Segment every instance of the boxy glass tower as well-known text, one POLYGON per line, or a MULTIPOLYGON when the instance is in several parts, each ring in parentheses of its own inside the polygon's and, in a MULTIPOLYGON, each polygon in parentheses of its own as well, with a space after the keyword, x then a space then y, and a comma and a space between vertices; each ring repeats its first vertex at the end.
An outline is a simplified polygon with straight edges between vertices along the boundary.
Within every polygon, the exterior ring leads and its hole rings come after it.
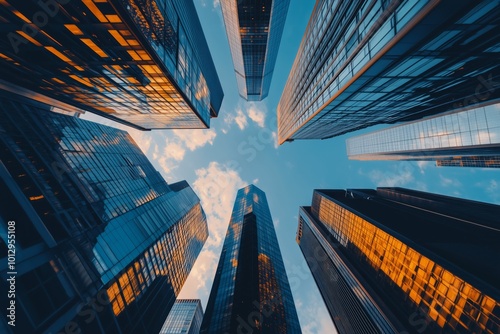
POLYGON ((296 139, 325 139, 377 124, 384 124, 413 120, 500 97, 499 80, 499 23, 500 7, 497 1, 437 0, 406 1, 394 0, 358 0, 354 1, 318 0, 314 9, 277 108, 278 118, 278 140, 280 144, 296 139))
POLYGON ((167 0, 163 1, 125 0, 94 1, 90 0, 68 0, 48 1, 28 0, 24 1, 3 1, 0 5, 0 78, 0 88, 50 104, 70 105, 84 111, 88 111, 143 130, 174 128, 208 128, 212 117, 217 116, 223 97, 223 92, 192 0, 167 0))
POLYGON ((300 207, 297 240, 339 333, 497 333, 500 329, 500 268, 495 264, 500 255, 500 226, 499 222, 500 206, 399 188, 378 188, 374 190, 366 189, 348 190, 314 190, 311 207, 300 207))
POLYGON ((158 333, 186 279, 208 235, 206 218, 197 196, 185 181, 168 185, 126 132, 80 119, 48 111, 49 107, 34 101, 21 101, 0 96, 0 161, 1 205, 0 209, 1 289, 7 291, 5 276, 15 275, 16 327, 9 326, 4 316, 0 322, 1 333, 45 333, 158 333), (7 250, 7 230, 12 223, 15 227, 15 263, 8 267, 7 250))

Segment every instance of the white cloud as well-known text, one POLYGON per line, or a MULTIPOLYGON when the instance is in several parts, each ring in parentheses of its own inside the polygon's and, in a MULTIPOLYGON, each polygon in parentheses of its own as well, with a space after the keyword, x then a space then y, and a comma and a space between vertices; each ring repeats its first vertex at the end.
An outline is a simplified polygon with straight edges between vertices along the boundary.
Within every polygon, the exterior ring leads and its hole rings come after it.
POLYGON ((208 167, 196 170, 196 180, 191 184, 194 190, 200 199, 203 208, 206 213, 209 231, 209 236, 202 251, 185 284, 179 298, 208 298, 208 294, 214 277, 222 245, 230 218, 237 190, 249 184, 242 180, 237 170, 234 169, 227 165, 221 164, 217 162, 210 162, 208 167))
POLYGON ((246 127, 248 123, 247 118, 242 111, 243 110, 239 110, 238 109, 237 114, 234 119, 234 120, 240 129, 241 130, 242 130, 246 127))
POLYGON ((279 147, 277 133, 278 132, 274 131, 272 132, 272 136, 274 144, 274 148, 277 149, 279 147))
POLYGON ((252 103, 250 103, 247 110, 247 113, 250 119, 255 122, 258 126, 263 127, 264 127, 265 123, 265 111, 262 110, 258 108, 256 104, 252 103))
POLYGON ((214 140, 216 136, 216 131, 212 129, 191 129, 193 130, 185 129, 174 129, 173 133, 190 151, 194 151, 197 148, 202 147, 208 144, 212 145, 214 140))
POLYGON ((461 186, 461 184, 459 180, 450 178, 447 178, 441 175, 439 175, 440 179, 440 182, 441 186, 446 187, 455 187, 457 188, 461 186))
MULTIPOLYGON (((367 175, 374 184, 378 187, 388 187, 403 186, 415 180, 414 179, 411 169, 407 168, 397 168, 396 171, 388 171, 374 170, 370 171, 367 175)), ((361 172, 362 176, 364 174, 361 172)))
POLYGON ((296 298, 296 305, 298 312, 301 316, 301 325, 302 333, 304 334, 336 333, 335 331, 332 333, 332 327, 333 325, 330 317, 325 307, 321 307, 324 302, 315 297, 311 297, 304 303, 301 299, 296 298))
POLYGON ((197 178, 193 184, 193 188, 200 198, 203 207, 207 215, 209 222, 209 229, 212 240, 207 240, 207 243, 211 243, 215 246, 219 246, 228 224, 237 190, 248 184, 242 180, 236 170, 216 162, 210 162, 207 168, 199 169, 195 171, 197 178))
POLYGON ((431 161, 418 161, 417 164, 418 168, 419 167, 421 175, 425 173, 425 169, 429 166, 431 165, 431 161))
POLYGON ((168 157, 166 159, 171 158, 177 161, 179 161, 183 160, 185 153, 185 149, 180 143, 175 141, 171 141, 167 139, 164 150, 164 156, 168 157))
POLYGON ((238 109, 235 115, 231 113, 227 113, 224 119, 225 123, 230 126, 234 123, 236 123, 240 129, 240 130, 244 130, 248 124, 248 121, 246 116, 241 109, 238 109))

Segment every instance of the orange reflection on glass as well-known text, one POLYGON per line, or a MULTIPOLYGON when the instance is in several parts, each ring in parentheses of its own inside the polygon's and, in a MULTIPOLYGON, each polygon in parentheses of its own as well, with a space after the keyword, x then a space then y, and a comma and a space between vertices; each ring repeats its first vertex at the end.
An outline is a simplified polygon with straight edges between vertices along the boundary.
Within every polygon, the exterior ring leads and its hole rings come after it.
POLYGON ((45 49, 52 53, 59 58, 65 62, 69 64, 72 63, 71 59, 70 59, 65 55, 53 47, 51 46, 45 46, 45 49))
POLYGON ((32 37, 25 33, 24 31, 18 30, 19 31, 15 31, 24 38, 37 46, 42 46, 42 44, 40 43, 32 37))
POLYGON ((495 306, 500 304, 496 301, 445 269, 438 264, 372 224, 342 207, 320 196, 319 207, 317 211, 319 218, 343 245, 352 244, 366 257, 373 268, 386 274, 414 303, 418 307, 423 310, 442 328, 447 324, 453 328, 459 323, 464 327, 470 329, 475 322, 487 333, 497 333, 490 328, 499 328, 498 319, 491 315, 495 306), (486 328, 486 324, 490 319, 494 324, 486 328))
POLYGON ((82 0, 82 1, 87 7, 96 17, 99 21, 103 23, 107 23, 108 21, 104 15, 97 7, 92 0, 82 0))
POLYGON ((81 38, 80 40, 85 44, 97 54, 101 57, 104 58, 108 57, 108 55, 99 47, 90 39, 86 38, 81 38))
POLYGON ((82 35, 84 34, 76 25, 72 24, 65 24, 64 26, 72 33, 75 35, 82 35))

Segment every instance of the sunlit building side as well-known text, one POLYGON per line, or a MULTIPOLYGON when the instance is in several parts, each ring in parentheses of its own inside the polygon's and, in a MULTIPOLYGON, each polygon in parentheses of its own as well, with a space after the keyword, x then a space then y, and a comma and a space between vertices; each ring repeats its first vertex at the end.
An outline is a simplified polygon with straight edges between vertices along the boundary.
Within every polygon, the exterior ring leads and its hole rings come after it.
POLYGON ((300 326, 273 224, 265 193, 254 185, 250 185, 238 191, 232 213, 202 324, 200 333, 266 333, 270 334, 301 333, 300 326))
POLYGON ((210 124, 210 118, 217 116, 223 97, 223 92, 192 0, 167 0, 163 1, 125 0, 94 1, 90 0, 51 1, 28 0, 24 1, 1 1, 0 6, 0 88, 53 105, 57 103, 97 114, 142 130, 173 128, 207 128, 210 124))
POLYGON ((229 0, 220 2, 234 66, 239 93, 241 97, 249 101, 259 101, 267 97, 269 90, 290 1, 290 0, 229 0))
POLYGON ((400 188, 376 188, 378 189, 314 190, 311 207, 300 207, 297 241, 309 266, 334 323, 339 333, 497 333, 500 329, 500 268, 494 264, 500 255, 498 240, 500 236, 500 206, 400 188))
POLYGON ((278 105, 278 140, 280 144, 297 139, 325 139, 374 125, 408 121, 499 98, 500 66, 498 62, 500 35, 496 32, 499 28, 500 7, 497 1, 435 0, 353 1, 317 0, 278 105))
POLYGON ((437 166, 449 166, 495 168, 500 168, 499 158, 500 150, 500 104, 494 104, 462 111, 455 112, 406 123, 346 139, 347 152, 349 159, 357 160, 416 160, 423 161, 430 160, 437 161, 437 166))
POLYGON ((185 181, 168 185, 148 160, 127 132, 74 117, 47 111, 51 108, 32 100, 24 101, 0 96, 0 176, 1 190, 0 226, 2 230, 0 245, 2 252, 0 272, 2 276, 1 288, 7 291, 5 276, 12 270, 7 264, 7 228, 10 221, 15 221, 16 231, 16 327, 7 325, 5 316, 0 322, 0 333, 73 333, 158 333, 162 326, 208 235, 206 218, 197 196, 185 181))

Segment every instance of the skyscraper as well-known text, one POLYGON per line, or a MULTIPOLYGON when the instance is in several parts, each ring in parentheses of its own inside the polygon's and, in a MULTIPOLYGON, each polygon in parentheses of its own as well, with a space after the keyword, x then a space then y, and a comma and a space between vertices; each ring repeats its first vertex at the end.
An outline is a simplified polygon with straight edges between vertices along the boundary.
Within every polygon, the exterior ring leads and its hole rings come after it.
POLYGON ((159 334, 199 334, 201 324, 203 317, 203 312, 200 299, 177 299, 170 312, 159 334))
POLYGON ((290 0, 227 0, 221 2, 222 11, 235 71, 240 96, 249 101, 259 101, 267 97, 282 35, 290 0))
POLYGON ((4 316, 0 322, 0 332, 7 333, 58 333, 157 333, 161 328, 208 235, 206 219, 198 198, 185 181, 168 185, 126 132, 80 119, 48 111, 49 107, 34 101, 21 101, 0 96, 0 170, 1 198, 0 217, 2 257, 0 271, 2 278, 0 285, 3 291, 8 291, 6 276, 15 275, 15 298, 7 302, 15 301, 15 328, 8 324, 4 316), (5 231, 15 231, 15 258, 7 257, 7 247, 12 244, 5 231))
POLYGON ((350 138, 346 140, 347 152, 350 159, 359 160, 438 160, 440 165, 465 165, 471 167, 484 167, 499 168, 498 159, 500 148, 500 104, 494 104, 462 111, 440 115, 391 127, 374 132, 350 138))
POLYGON ((374 125, 413 120, 489 100, 497 99, 500 95, 499 82, 498 44, 500 40, 498 32, 500 9, 497 1, 476 2, 463 0, 421 1, 352 1, 318 0, 314 9, 277 108, 278 118, 278 140, 280 144, 296 139, 325 139, 374 125))
POLYGON ((301 333, 299 322, 280 251, 265 193, 254 185, 250 185, 238 191, 222 250, 215 277, 206 309, 200 333, 301 333))
POLYGON ((139 129, 194 128, 209 128, 210 117, 217 116, 223 97, 223 92, 192 0, 167 0, 163 1, 127 0, 94 1, 88 0, 68 0, 48 1, 28 0, 24 1, 4 1, 0 4, 1 28, 0 41, 0 88, 49 104, 65 108, 71 107, 78 111, 89 111, 139 129))
POLYGON ((314 190, 312 207, 300 207, 297 240, 339 333, 497 333, 500 329, 500 268, 495 264, 500 255, 500 225, 498 220, 500 206, 399 188, 377 188, 377 190, 362 189, 356 190, 314 190))

